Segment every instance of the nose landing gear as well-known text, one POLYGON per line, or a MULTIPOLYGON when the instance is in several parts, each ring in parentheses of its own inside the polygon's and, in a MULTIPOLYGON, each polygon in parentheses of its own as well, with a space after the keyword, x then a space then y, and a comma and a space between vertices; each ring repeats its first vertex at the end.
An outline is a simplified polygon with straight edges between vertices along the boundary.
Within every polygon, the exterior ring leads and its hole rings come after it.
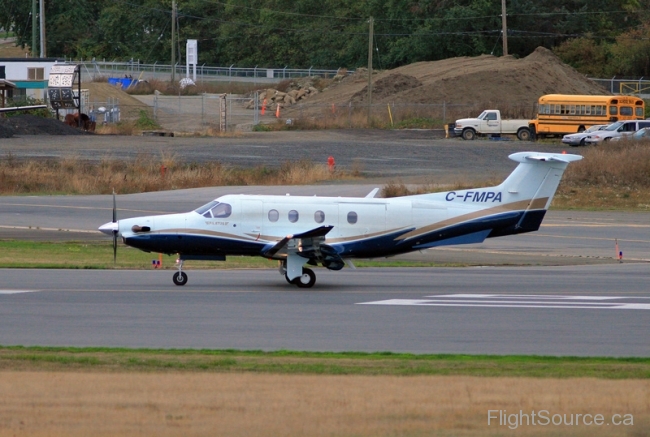
POLYGON ((174 284, 178 286, 182 286, 186 284, 188 280, 188 277, 186 273, 182 271, 182 268, 183 260, 179 260, 178 265, 178 272, 176 272, 173 276, 173 280, 174 284))

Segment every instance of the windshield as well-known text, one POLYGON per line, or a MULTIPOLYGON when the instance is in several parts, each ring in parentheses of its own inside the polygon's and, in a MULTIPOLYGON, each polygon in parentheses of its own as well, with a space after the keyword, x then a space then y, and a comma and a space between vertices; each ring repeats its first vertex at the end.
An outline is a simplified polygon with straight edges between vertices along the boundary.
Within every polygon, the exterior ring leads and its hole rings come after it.
POLYGON ((604 129, 602 130, 611 131, 615 131, 624 124, 622 123, 624 122, 617 122, 608 126, 604 129))
POLYGON ((595 125, 590 127, 584 132, 592 132, 603 129, 605 127, 602 125, 595 125))
POLYGON ((214 200, 196 209, 195 212, 202 215, 203 214, 219 203, 218 201, 214 200))
POLYGON ((232 212, 232 208, 230 204, 226 203, 221 203, 215 200, 195 210, 197 213, 202 215, 207 218, 225 218, 230 216, 232 212))
POLYGON ((482 120, 483 119, 484 119, 487 113, 487 111, 483 111, 477 118, 482 120))

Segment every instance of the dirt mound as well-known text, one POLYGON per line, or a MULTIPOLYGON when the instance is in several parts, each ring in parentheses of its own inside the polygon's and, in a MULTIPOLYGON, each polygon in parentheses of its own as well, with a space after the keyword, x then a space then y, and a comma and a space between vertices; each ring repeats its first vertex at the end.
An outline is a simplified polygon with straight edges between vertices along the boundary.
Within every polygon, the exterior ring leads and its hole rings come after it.
POLYGON ((124 91, 118 86, 111 85, 106 82, 83 82, 80 88, 89 90, 90 103, 95 109, 101 106, 107 107, 111 101, 119 104, 120 110, 121 119, 138 119, 140 110, 147 110, 149 107, 136 98, 130 95, 124 91))
MULTIPOLYGON (((516 59, 512 56, 498 57, 487 55, 453 58, 431 62, 420 62, 400 67, 373 75, 373 104, 399 103, 406 104, 474 104, 480 107, 496 106, 500 103, 523 105, 532 108, 541 95, 554 93, 598 95, 611 94, 599 85, 565 64, 550 51, 540 47, 524 59, 516 59)), ((362 101, 367 93, 367 69, 359 69, 355 74, 347 77, 342 81, 310 99, 309 103, 316 105, 341 105, 362 101)))
MULTIPOLYGON (((407 92, 422 85, 422 82, 416 78, 412 76, 399 73, 394 73, 379 79, 373 83, 372 93, 374 99, 381 100, 401 92, 407 92)), ((363 90, 358 92, 353 95, 351 100, 354 102, 362 102, 367 96, 367 85, 363 90)))
POLYGON ((0 138, 9 138, 15 135, 81 135, 89 133, 67 125, 61 121, 51 118, 45 118, 28 114, 22 114, 13 117, 5 118, 0 118, 0 138))

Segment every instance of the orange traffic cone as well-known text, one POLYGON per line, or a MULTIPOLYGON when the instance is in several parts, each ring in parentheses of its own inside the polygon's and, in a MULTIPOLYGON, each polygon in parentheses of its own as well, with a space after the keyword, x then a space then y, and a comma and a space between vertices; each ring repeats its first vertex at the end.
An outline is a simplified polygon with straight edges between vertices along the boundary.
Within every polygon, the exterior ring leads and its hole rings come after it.
POLYGON ((267 103, 267 99, 265 98, 263 101, 261 110, 261 114, 262 116, 265 115, 266 107, 267 103))
POLYGON ((276 115, 275 113, 276 118, 280 118, 280 106, 278 103, 276 110, 276 115))

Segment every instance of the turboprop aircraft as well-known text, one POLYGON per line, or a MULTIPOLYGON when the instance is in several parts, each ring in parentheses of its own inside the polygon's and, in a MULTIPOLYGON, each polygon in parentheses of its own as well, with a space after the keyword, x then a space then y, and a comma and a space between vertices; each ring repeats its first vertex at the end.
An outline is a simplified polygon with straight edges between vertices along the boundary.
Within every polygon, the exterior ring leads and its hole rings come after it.
POLYGON ((114 195, 113 221, 102 225, 98 230, 113 237, 114 256, 119 235, 125 244, 145 251, 179 255, 178 270, 173 277, 173 282, 180 286, 187 284, 187 274, 182 271, 183 260, 225 260, 228 255, 258 256, 279 261, 279 270, 289 283, 302 288, 313 287, 316 279, 314 271, 304 265, 321 266, 331 270, 339 270, 356 258, 380 258, 439 246, 478 243, 488 238, 524 233, 538 230, 568 163, 582 159, 580 155, 528 152, 512 153, 509 158, 519 163, 512 173, 499 186, 390 198, 375 198, 377 188, 364 198, 260 195, 224 195, 188 213, 140 217, 117 220, 114 195))

